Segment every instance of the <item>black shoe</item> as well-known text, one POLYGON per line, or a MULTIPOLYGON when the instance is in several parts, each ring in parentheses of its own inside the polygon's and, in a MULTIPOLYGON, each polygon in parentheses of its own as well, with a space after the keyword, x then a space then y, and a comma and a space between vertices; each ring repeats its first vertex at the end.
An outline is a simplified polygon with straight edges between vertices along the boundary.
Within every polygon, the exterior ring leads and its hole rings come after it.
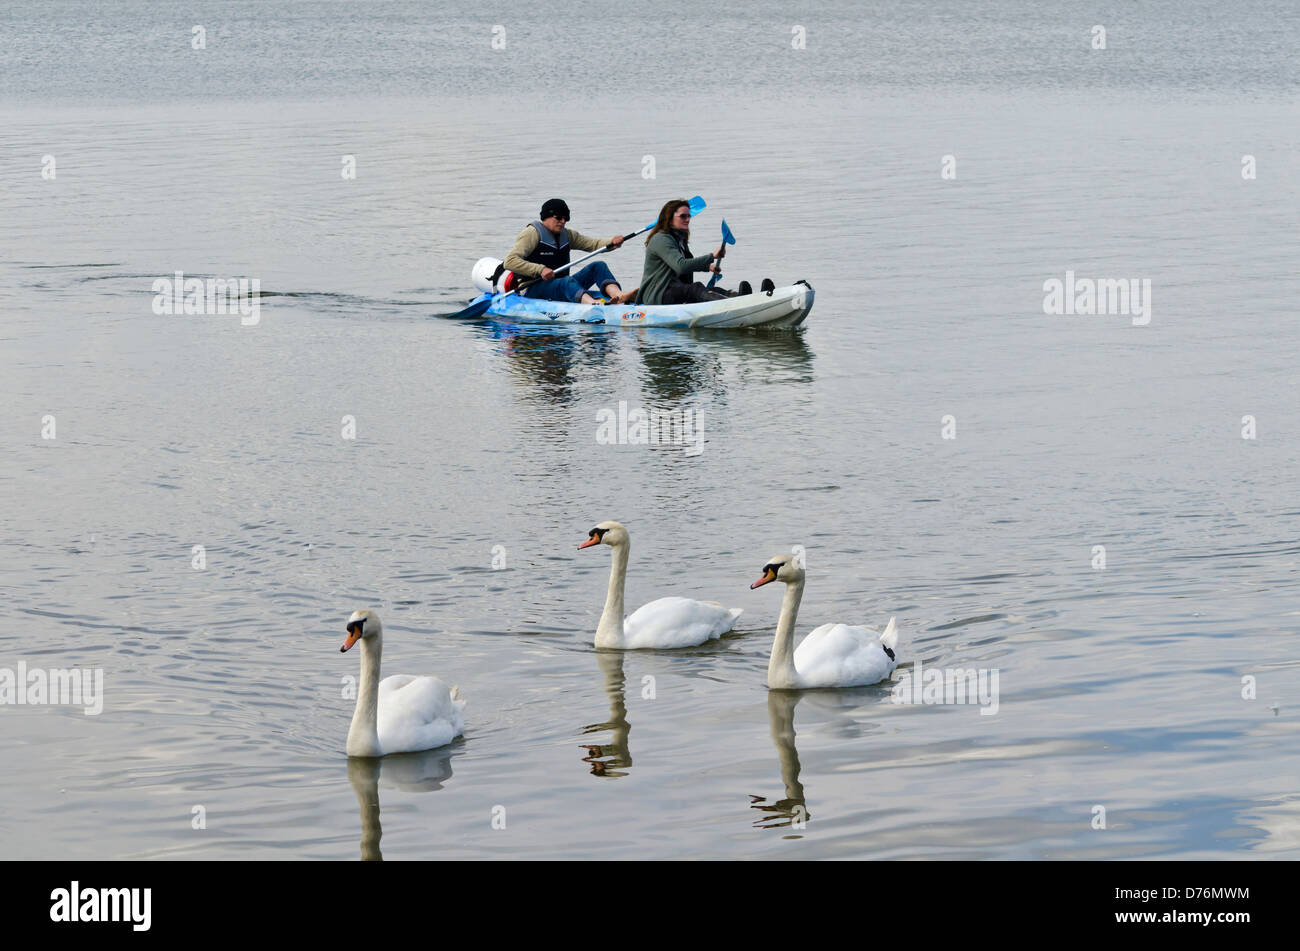
POLYGON ((769 296, 771 296, 775 289, 775 283, 769 278, 764 278, 761 284, 761 291, 769 296))
POLYGON ((748 281, 742 280, 737 287, 735 294, 735 296, 744 296, 753 294, 752 287, 748 281))

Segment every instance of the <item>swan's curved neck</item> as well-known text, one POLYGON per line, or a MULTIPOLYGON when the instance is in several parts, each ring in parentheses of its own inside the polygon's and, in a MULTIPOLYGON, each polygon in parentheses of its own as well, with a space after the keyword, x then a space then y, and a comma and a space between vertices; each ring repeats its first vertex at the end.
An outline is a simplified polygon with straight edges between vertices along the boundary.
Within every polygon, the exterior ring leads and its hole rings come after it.
POLYGON ((348 736, 346 751, 349 756, 382 756, 377 733, 377 698, 382 650, 382 637, 362 637, 358 646, 361 652, 361 671, 354 714, 348 736))
POLYGON ((804 588, 804 580, 801 578, 795 582, 787 583, 769 662, 768 679, 768 687, 776 689, 792 688, 796 686, 796 670, 794 662, 794 651, 793 636, 796 619, 804 588))
POLYGON ((630 553, 630 543, 625 543, 613 547, 611 569, 606 600, 595 638, 595 647, 617 647, 622 645, 624 630, 624 598, 625 576, 630 553))

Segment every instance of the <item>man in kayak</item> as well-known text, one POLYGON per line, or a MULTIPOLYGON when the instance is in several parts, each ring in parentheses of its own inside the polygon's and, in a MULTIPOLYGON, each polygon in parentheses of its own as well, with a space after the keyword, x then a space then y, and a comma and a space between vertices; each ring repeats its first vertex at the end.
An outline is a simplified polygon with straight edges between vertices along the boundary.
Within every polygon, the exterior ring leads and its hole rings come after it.
POLYGON ((523 280, 542 279, 519 293, 534 299, 590 304, 598 302, 588 289, 596 286, 612 303, 622 304, 633 300, 636 290, 625 294, 607 266, 603 262, 594 261, 576 272, 557 277, 554 272, 569 262, 571 248, 583 251, 594 251, 611 243, 616 249, 624 242, 621 235, 598 239, 590 238, 565 227, 570 217, 569 207, 562 199, 551 198, 543 204, 538 220, 527 225, 519 234, 512 249, 505 259, 504 266, 523 280))
POLYGON ((638 303, 648 305, 695 303, 753 293, 748 281, 742 281, 734 295, 720 288, 707 289, 703 283, 691 280, 695 271, 719 271, 718 261, 725 255, 725 242, 716 251, 696 257, 692 256, 688 244, 691 215, 689 203, 681 199, 670 201, 663 206, 656 224, 647 238, 644 266, 638 303))

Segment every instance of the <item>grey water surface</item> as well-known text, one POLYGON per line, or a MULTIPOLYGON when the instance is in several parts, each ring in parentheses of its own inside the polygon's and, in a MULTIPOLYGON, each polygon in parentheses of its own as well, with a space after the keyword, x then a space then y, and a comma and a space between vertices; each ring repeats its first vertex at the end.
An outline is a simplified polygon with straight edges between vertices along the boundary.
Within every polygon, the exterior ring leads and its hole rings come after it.
MULTIPOLYGON (((0 705, 0 858, 1300 858, 1300 552, 1297 214, 1300 210, 1299 15, 1291 3, 1010 4, 752 4, 732 13, 672 0, 651 16, 635 5, 533 3, 489 13, 470 3, 11 4, 0 11, 0 605, 0 668, 102 668, 103 707, 0 705), (470 265, 507 248, 546 197, 566 197, 577 229, 597 237, 639 228, 669 197, 705 196, 692 245, 711 248, 723 216, 737 236, 723 282, 808 279, 818 298, 803 331, 763 333, 506 326, 445 319, 471 297, 470 265), (764 686, 781 586, 749 590, 769 556, 804 545, 809 575, 797 633, 833 620, 901 629, 901 668, 997 670, 998 708, 891 703, 891 684, 790 695, 764 686), (465 739, 428 753, 349 763, 344 751, 358 657, 339 653, 348 614, 362 606, 383 615, 385 673, 438 673, 468 698, 465 739), (709 646, 669 652, 597 653, 590 643, 605 596, 609 550, 575 548, 603 518, 631 529, 628 608, 671 593, 745 609, 734 632, 709 646), (154 313, 152 284, 175 273, 260 280, 260 319, 154 313), (1150 318, 1044 314, 1044 281, 1077 277, 1150 280, 1150 318), (621 406, 698 413, 701 447, 602 442, 598 420, 621 406)), ((629 287, 640 277, 640 240, 604 259, 629 287)))

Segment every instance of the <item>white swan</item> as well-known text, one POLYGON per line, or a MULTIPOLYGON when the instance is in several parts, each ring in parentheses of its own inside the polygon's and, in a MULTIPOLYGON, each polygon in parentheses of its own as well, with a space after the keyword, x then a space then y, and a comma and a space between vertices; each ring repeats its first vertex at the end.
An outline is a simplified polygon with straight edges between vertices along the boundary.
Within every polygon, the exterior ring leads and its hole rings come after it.
POLYGON ((449 687, 437 677, 398 675, 379 680, 382 645, 382 626, 379 616, 371 610, 357 610, 351 616, 347 625, 348 636, 339 651, 348 651, 359 639, 361 643, 361 674, 356 706, 347 740, 347 756, 376 757, 395 753, 429 750, 449 743, 464 732, 463 710, 465 703, 456 687, 449 687))
POLYGON ((893 616, 882 634, 868 628, 841 624, 826 624, 816 628, 794 650, 793 631, 804 586, 805 572, 790 555, 772 557, 763 568, 763 575, 751 585, 751 589, 779 580, 787 585, 771 653, 768 672, 768 687, 774 689, 796 689, 826 687, 842 687, 874 684, 889 677, 896 668, 897 633, 893 616))
POLYGON ((630 550, 630 538, 626 528, 618 522, 604 521, 594 527, 579 549, 601 544, 614 548, 607 598, 594 640, 595 647, 631 649, 655 648, 668 649, 699 645, 731 630, 743 609, 729 609, 715 602, 703 602, 680 597, 664 597, 646 604, 624 619, 624 594, 625 576, 630 550))

